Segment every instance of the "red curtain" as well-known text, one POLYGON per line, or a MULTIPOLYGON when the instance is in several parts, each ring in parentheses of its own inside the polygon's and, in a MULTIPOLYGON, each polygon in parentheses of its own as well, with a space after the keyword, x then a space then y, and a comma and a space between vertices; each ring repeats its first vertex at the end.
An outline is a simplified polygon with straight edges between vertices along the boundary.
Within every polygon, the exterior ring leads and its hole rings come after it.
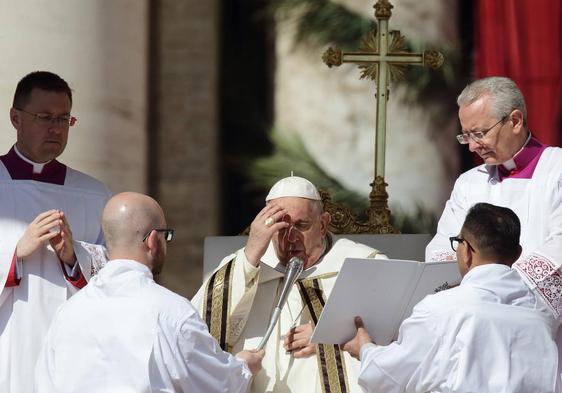
POLYGON ((527 124, 532 133, 541 141, 550 145, 560 146, 562 138, 560 115, 561 111, 561 83, 562 31, 561 27, 562 13, 562 2, 558 0, 477 0, 474 18, 475 24, 475 73, 477 78, 488 76, 507 76, 515 81, 525 96, 527 107, 527 124))

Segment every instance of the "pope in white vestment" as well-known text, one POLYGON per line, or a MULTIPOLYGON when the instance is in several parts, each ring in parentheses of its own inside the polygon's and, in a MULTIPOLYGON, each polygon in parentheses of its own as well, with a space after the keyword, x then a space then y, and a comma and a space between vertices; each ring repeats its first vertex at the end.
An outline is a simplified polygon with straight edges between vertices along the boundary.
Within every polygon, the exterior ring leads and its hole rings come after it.
POLYGON ((427 297, 415 306, 411 316, 402 323, 397 341, 387 346, 364 344, 360 351, 361 367, 359 383, 367 393, 437 392, 520 393, 538 392, 543 393, 555 392, 557 363, 557 350, 553 339, 559 325, 548 309, 525 284, 517 272, 506 265, 491 264, 476 267, 467 273, 459 286, 427 297))
POLYGON ((148 267, 133 260, 111 260, 84 288, 61 307, 54 320, 37 364, 36 393, 153 392, 233 392, 245 393, 251 374, 245 363, 222 351, 217 342, 209 334, 206 325, 186 299, 155 283, 148 267))
MULTIPOLYGON (((324 304, 329 296, 345 258, 386 257, 373 248, 345 239, 334 241, 328 232, 323 236, 318 232, 318 237, 322 245, 317 261, 305 269, 289 292, 289 296, 271 336, 266 344, 262 370, 255 376, 249 392, 261 393, 268 392, 284 393, 289 392, 360 392, 357 382, 359 362, 340 350, 339 346, 318 344, 310 355, 298 357, 286 350, 286 335, 293 329, 303 329, 308 326, 307 340, 321 313, 324 304)), ((252 349, 257 347, 265 333, 274 307, 282 289, 285 268, 279 257, 279 250, 270 239, 277 236, 283 237, 283 227, 277 235, 272 225, 268 237, 264 237, 266 249, 260 257, 258 266, 253 265, 247 258, 248 246, 223 259, 219 267, 202 286, 192 301, 208 325, 210 331, 224 349, 235 352, 244 349, 252 349)), ((288 206, 307 206, 308 201, 320 203, 317 191, 308 180, 293 176, 281 180, 273 187, 267 199, 268 204, 252 224, 251 233, 267 230, 269 218, 279 223, 288 215, 292 226, 303 228, 299 232, 317 231, 312 221, 321 219, 312 213, 312 218, 307 214, 301 215, 288 206), (276 204, 288 209, 275 213, 276 204)), ((291 239, 293 253, 306 260, 312 252, 308 250, 304 253, 300 239, 291 239)))

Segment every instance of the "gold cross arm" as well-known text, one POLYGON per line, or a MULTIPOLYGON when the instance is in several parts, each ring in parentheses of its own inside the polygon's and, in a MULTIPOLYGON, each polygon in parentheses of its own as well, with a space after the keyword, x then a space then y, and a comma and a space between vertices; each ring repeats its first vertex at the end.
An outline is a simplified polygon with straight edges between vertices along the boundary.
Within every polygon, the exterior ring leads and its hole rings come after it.
POLYGON ((329 67, 342 65, 344 63, 377 63, 384 62, 390 64, 419 65, 423 65, 433 69, 439 68, 443 62, 443 57, 441 53, 434 50, 428 50, 423 53, 391 53, 384 55, 377 53, 353 52, 343 52, 337 48, 329 47, 323 55, 323 60, 329 67))

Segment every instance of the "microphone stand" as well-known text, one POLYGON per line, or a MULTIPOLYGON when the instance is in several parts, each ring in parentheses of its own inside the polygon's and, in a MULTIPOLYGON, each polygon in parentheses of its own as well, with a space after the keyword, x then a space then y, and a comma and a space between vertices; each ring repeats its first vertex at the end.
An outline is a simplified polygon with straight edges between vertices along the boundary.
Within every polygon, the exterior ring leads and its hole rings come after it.
POLYGON ((273 331, 274 328, 280 316, 281 311, 287 299, 291 289, 304 268, 304 263, 299 257, 292 257, 288 263, 284 280, 284 285, 280 296, 276 306, 273 311, 269 324, 264 336, 256 349, 259 350, 263 349, 273 331))

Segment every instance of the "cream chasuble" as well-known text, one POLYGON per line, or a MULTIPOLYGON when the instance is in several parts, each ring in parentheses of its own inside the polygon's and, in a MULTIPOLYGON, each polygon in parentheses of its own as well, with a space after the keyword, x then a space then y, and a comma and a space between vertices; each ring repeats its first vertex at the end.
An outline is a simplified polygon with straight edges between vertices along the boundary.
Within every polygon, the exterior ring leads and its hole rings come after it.
POLYGON ((72 231, 76 255, 84 276, 88 279, 92 268, 90 255, 78 240, 88 243, 98 243, 102 241, 100 222, 101 212, 110 193, 102 183, 86 175, 67 167, 64 185, 51 184, 32 180, 12 180, 5 166, 0 162, 0 280, 2 287, 0 295, 0 391, 14 393, 28 393, 32 391, 34 365, 45 335, 57 308, 77 290, 65 278, 59 260, 50 245, 39 249, 36 253, 22 262, 20 266, 21 281, 18 286, 10 287, 5 286, 17 242, 23 234, 28 225, 39 214, 50 209, 59 209, 64 211, 72 231))
MULTIPOLYGON (((292 327, 315 322, 320 315, 322 308, 332 289, 338 273, 346 257, 364 258, 374 256, 378 251, 343 238, 335 243, 318 263, 304 271, 292 289, 278 322, 265 348, 266 352, 262 370, 254 378, 250 391, 255 393, 272 392, 280 393, 291 392, 333 393, 338 392, 361 392, 357 382, 360 363, 334 345, 317 345, 317 354, 307 358, 297 359, 286 353, 283 347, 284 336, 292 327)), ((195 296, 193 302, 209 326, 211 334, 226 348, 233 353, 246 349, 256 348, 264 334, 269 322, 272 310, 283 286, 284 267, 280 266, 271 242, 261 262, 260 267, 256 268, 249 264, 242 249, 225 258, 195 296)), ((381 253, 375 257, 386 258, 381 253)))

